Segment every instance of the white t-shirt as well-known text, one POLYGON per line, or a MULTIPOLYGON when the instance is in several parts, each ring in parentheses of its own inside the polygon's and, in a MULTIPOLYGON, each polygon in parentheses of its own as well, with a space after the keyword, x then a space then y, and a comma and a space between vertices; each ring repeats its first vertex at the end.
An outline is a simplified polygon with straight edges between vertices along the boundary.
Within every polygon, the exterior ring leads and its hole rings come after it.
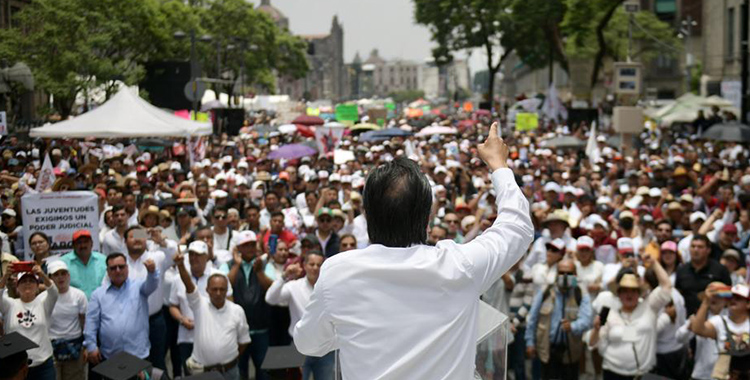
POLYGON ((265 299, 268 304, 280 306, 289 306, 290 316, 291 322, 288 331, 292 336, 294 327, 301 318, 305 311, 309 302, 313 287, 306 277, 287 282, 283 280, 282 276, 279 276, 268 290, 266 294, 265 299))
POLYGON ((588 265, 584 267, 580 262, 581 261, 575 260, 578 282, 583 288, 587 290, 589 285, 594 284, 602 285, 602 280, 604 264, 596 260, 592 260, 588 265))
POLYGON ((51 340, 60 339, 75 339, 82 336, 82 327, 78 316, 86 314, 87 306, 87 299, 84 292, 74 287, 70 286, 67 292, 59 294, 58 299, 51 315, 51 323, 49 329, 49 336, 51 340))
POLYGON ((750 318, 746 318, 744 322, 738 324, 734 322, 727 316, 713 316, 707 321, 715 327, 718 345, 721 349, 722 353, 726 351, 725 349, 728 336, 724 323, 722 321, 722 317, 726 323, 726 327, 728 327, 731 334, 738 335, 744 335, 745 339, 749 339, 747 334, 750 334, 750 318))
POLYGON ((660 310, 671 301, 671 290, 658 287, 652 291, 644 302, 640 302, 630 315, 617 310, 611 310, 606 323, 600 331, 600 339, 598 343, 598 349, 603 358, 603 368, 624 376, 634 376, 640 374, 648 373, 656 364, 657 317, 660 310))
POLYGON ((238 345, 250 343, 249 329, 243 309, 231 301, 226 301, 222 309, 216 309, 208 298, 201 296, 199 292, 195 291, 186 295, 195 317, 193 359, 204 366, 209 366, 228 363, 239 356, 238 345))
POLYGON ((677 331, 686 322, 686 312, 684 304, 684 299, 677 289, 672 288, 672 301, 675 306, 675 320, 673 323, 670 316, 663 310, 660 311, 657 320, 657 354, 664 354, 674 352, 683 348, 684 344, 677 339, 677 331))
POLYGON ((5 317, 4 321, 5 333, 18 332, 28 339, 40 346, 27 351, 29 359, 32 359, 31 368, 41 364, 51 357, 53 353, 48 331, 49 325, 49 319, 58 297, 58 291, 54 284, 44 292, 40 294, 30 303, 25 303, 18 299, 9 298, 5 291, 0 292, 0 311, 5 317))
POLYGON ((531 269, 533 285, 534 285, 534 292, 535 294, 540 290, 545 288, 546 286, 554 284, 557 274, 557 264, 553 265, 551 269, 546 263, 537 263, 531 269))

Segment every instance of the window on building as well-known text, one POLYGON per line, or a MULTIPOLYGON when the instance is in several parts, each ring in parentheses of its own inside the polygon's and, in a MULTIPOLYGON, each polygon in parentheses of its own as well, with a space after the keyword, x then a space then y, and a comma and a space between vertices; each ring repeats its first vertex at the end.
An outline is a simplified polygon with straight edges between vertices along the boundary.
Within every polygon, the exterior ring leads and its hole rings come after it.
POLYGON ((733 58, 735 53, 734 51, 735 45, 735 8, 731 7, 727 9, 727 21, 725 24, 727 28, 726 32, 727 35, 726 42, 727 40, 726 53, 727 58, 733 58))
POLYGON ((655 5, 655 12, 658 13, 675 13, 676 11, 676 1, 674 0, 656 0, 655 5))

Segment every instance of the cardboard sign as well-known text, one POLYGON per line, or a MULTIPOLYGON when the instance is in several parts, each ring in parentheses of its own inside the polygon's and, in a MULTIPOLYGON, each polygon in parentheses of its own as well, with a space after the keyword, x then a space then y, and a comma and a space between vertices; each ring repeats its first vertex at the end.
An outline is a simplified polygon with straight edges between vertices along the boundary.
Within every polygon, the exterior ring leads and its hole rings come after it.
POLYGON ((336 118, 339 122, 348 121, 359 121, 359 114, 357 105, 353 104, 340 104, 336 106, 335 112, 336 118))
POLYGON ((537 129, 539 124, 538 119, 538 115, 535 113, 516 113, 516 131, 528 131, 537 129))
MULTIPOLYGON (((51 242, 50 250, 52 255, 59 254, 64 254, 72 250, 72 236, 75 231, 85 229, 91 232, 94 251, 100 251, 98 197, 96 193, 89 191, 68 191, 31 194, 27 194, 22 197, 22 216, 24 240, 28 241, 31 234, 38 231, 43 232, 50 238, 51 242)), ((25 251, 26 256, 30 258, 32 254, 30 245, 25 245, 25 251)))
POLYGON ((372 109, 368 110, 368 115, 370 122, 383 126, 386 118, 387 118, 387 112, 389 112, 385 109, 372 109))

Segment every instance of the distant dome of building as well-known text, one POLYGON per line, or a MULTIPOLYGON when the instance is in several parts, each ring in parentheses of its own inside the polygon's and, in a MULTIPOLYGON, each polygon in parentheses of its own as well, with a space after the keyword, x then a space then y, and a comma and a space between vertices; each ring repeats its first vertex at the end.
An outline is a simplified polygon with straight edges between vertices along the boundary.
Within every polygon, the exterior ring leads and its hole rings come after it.
POLYGON ((281 28, 288 28, 289 22, 287 17, 278 9, 271 5, 270 0, 261 0, 261 4, 256 9, 266 14, 273 19, 276 24, 281 28))

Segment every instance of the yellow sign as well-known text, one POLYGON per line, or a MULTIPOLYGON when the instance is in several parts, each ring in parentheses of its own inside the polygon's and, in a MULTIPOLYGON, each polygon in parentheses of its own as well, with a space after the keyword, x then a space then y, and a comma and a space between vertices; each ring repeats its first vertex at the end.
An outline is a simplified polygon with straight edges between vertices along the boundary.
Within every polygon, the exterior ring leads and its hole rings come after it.
POLYGON ((310 116, 319 116, 320 114, 320 109, 318 108, 307 107, 306 112, 307 115, 310 116))
POLYGON ((537 129, 539 124, 538 117, 537 113, 516 113, 516 131, 529 131, 537 129))

